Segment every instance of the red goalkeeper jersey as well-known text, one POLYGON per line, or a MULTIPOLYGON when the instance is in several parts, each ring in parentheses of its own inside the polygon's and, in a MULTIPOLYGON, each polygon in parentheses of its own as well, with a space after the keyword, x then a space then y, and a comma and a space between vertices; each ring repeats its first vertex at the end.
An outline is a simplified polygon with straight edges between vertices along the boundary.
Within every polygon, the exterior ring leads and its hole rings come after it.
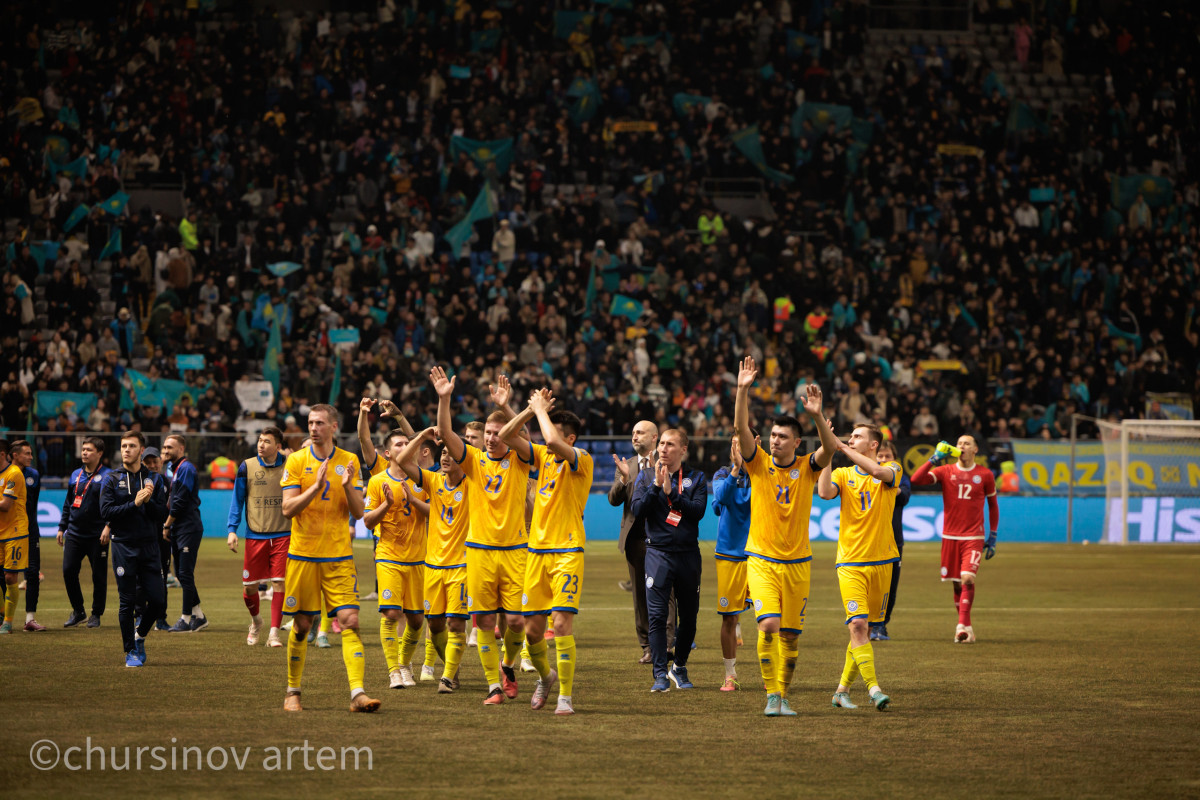
POLYGON ((935 467, 931 472, 935 475, 942 490, 944 505, 943 539, 985 539, 984 515, 985 498, 996 494, 995 478, 989 469, 977 464, 969 470, 963 469, 957 463, 935 467))

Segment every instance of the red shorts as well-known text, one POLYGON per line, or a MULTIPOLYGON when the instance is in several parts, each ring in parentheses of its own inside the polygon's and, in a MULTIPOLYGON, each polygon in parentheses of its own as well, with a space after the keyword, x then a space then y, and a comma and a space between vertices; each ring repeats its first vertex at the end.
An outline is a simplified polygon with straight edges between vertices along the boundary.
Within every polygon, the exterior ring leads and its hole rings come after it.
POLYGON ((980 539, 961 540, 943 539, 941 553, 941 579, 957 581, 961 579, 962 574, 974 575, 978 572, 983 551, 984 540, 980 539))
POLYGON ((269 580, 283 581, 286 576, 287 555, 291 536, 282 536, 270 539, 245 539, 243 585, 249 585, 269 580))

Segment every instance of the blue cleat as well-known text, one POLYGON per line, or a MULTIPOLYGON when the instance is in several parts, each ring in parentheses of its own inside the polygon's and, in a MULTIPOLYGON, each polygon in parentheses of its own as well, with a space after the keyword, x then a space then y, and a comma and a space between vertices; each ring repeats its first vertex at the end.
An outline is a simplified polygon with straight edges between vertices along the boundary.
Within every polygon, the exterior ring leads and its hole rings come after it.
POLYGON ((832 706, 836 708, 855 709, 859 707, 851 701, 847 692, 836 692, 832 698, 832 706))
POLYGON ((127 668, 136 667, 142 667, 143 663, 134 649, 126 653, 125 661, 125 665, 127 668))
POLYGON ((882 693, 882 691, 878 691, 871 695, 871 701, 879 712, 887 710, 890 704, 890 697, 882 693))
POLYGON ((209 622, 206 617, 193 617, 190 626, 190 631, 195 632, 208 627, 209 622))
POLYGON ((147 660, 144 645, 144 639, 139 638, 135 638, 135 650, 138 657, 141 662, 141 665, 145 665, 147 660))
POLYGON ((778 693, 769 693, 766 707, 764 711, 764 716, 773 717, 781 716, 781 695, 778 693))
POLYGON ((673 665, 668 671, 668 675, 672 682, 675 683, 676 687, 681 690, 694 688, 688 677, 686 666, 673 665))
POLYGON ((168 632, 171 630, 171 626, 167 623, 165 618, 162 618, 155 622, 155 629, 161 631, 168 632))
POLYGON ((890 641, 890 637, 885 624, 880 624, 878 627, 878 633, 877 640, 882 641, 890 641))
POLYGON ((670 685, 666 676, 664 674, 656 677, 653 685, 650 691, 653 693, 665 693, 669 691, 670 685))

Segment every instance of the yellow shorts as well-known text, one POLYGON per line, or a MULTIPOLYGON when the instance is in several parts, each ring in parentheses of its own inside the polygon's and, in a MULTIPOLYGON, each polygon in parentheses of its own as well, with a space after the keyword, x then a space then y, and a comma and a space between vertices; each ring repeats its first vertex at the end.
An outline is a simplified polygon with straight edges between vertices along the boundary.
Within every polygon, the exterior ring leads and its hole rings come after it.
POLYGON ((745 560, 736 561, 718 557, 716 561, 717 583, 718 590, 717 599, 717 613, 724 616, 738 615, 752 606, 748 589, 747 564, 745 560))
POLYGON ((441 568, 425 565, 424 597, 424 612, 427 617, 446 617, 466 619, 468 615, 467 610, 467 568, 462 566, 441 568))
POLYGON ((799 633, 803 631, 809 594, 811 559, 798 563, 781 563, 750 556, 747 562, 748 588, 752 599, 757 621, 773 617, 779 618, 781 630, 799 633))
POLYGON ((527 556, 522 603, 522 613, 526 615, 547 615, 554 611, 562 611, 578 614, 584 569, 584 555, 582 551, 559 553, 530 551, 527 556))
POLYGON ((527 551, 525 546, 515 549, 506 550, 478 548, 467 545, 467 606, 469 615, 501 613, 520 614, 527 551))
POLYGON ((351 557, 336 561, 312 561, 289 555, 285 580, 285 597, 283 613, 290 615, 300 614, 318 616, 324 608, 329 617, 335 617, 338 610, 349 608, 359 609, 356 567, 351 557))
POLYGON ((882 622, 886 614, 893 563, 863 566, 844 566, 836 568, 841 596, 846 615, 846 624, 857 618, 865 618, 870 622, 882 622))
POLYGON ((425 567, 422 563, 410 564, 376 560, 377 579, 379 586, 379 611, 400 610, 407 614, 424 614, 424 593, 425 567))
POLYGON ((28 548, 29 535, 18 538, 13 538, 6 541, 0 542, 0 560, 4 572, 17 572, 24 571, 28 565, 28 548))

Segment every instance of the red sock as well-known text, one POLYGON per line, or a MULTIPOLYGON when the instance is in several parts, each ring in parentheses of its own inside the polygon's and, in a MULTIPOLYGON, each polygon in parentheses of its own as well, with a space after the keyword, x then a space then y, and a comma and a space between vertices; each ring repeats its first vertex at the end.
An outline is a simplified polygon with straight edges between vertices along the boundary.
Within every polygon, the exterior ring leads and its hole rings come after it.
POLYGON ((952 584, 954 595, 954 604, 957 612, 960 611, 960 605, 963 588, 961 582, 955 581, 952 584))
POLYGON ((959 622, 964 625, 971 626, 971 608, 975 593, 975 586, 972 584, 963 587, 961 601, 959 611, 959 622))
POLYGON ((272 628, 280 628, 282 621, 282 610, 284 598, 284 592, 281 590, 277 590, 272 594, 271 605, 271 620, 270 624, 272 628))
POLYGON ((243 599, 245 604, 252 616, 256 617, 259 616, 260 606, 259 596, 255 587, 254 592, 252 596, 243 595, 243 599))

